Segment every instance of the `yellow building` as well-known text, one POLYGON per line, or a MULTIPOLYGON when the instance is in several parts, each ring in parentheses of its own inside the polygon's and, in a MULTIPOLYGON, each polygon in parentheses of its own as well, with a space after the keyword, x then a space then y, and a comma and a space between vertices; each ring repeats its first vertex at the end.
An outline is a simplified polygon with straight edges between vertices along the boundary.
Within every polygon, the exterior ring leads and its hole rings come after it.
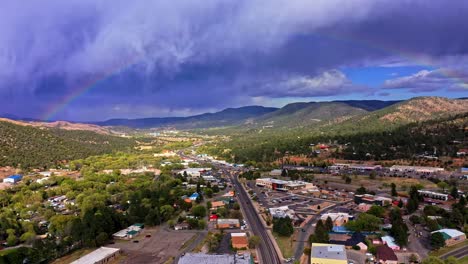
POLYGON ((311 264, 346 264, 348 263, 346 251, 345 247, 342 245, 328 244, 316 243, 312 243, 311 250, 311 264))

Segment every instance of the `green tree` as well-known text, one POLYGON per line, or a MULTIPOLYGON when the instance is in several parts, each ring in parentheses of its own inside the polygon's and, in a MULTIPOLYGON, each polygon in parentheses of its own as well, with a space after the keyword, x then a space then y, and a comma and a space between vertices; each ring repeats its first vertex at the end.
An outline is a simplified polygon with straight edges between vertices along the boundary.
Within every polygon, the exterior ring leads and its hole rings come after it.
POLYGON ((351 221, 345 224, 346 227, 351 230, 356 232, 369 231, 374 231, 379 230, 380 225, 382 221, 381 219, 373 215, 365 213, 363 213, 358 216, 356 220, 351 221))
POLYGON ((329 241, 329 235, 324 223, 323 222, 322 220, 319 220, 316 225, 315 229, 314 234, 311 235, 309 239, 310 243, 328 243, 329 241))
POLYGON ((249 247, 251 248, 255 248, 260 244, 261 240, 259 236, 256 236, 254 235, 249 237, 249 247))
POLYGON ((375 216, 381 218, 384 216, 385 210, 383 207, 376 205, 372 205, 370 209, 367 212, 367 213, 375 216))
POLYGON ((396 184, 395 183, 391 183, 391 194, 394 198, 395 197, 398 195, 396 188, 396 184))
POLYGON ((331 232, 333 229, 333 222, 331 218, 332 217, 327 217, 327 218, 324 225, 326 230, 329 232, 331 232))
POLYGON ((456 186, 453 186, 451 189, 450 193, 453 198, 457 199, 459 197, 458 190, 456 186))
POLYGON ((273 221, 273 231, 280 235, 280 236, 284 236, 288 237, 292 235, 294 231, 293 225, 292 224, 292 220, 288 217, 284 217, 286 218, 274 218, 273 221))
POLYGON ((445 264, 443 260, 439 259, 440 258, 430 256, 430 257, 427 258, 422 261, 422 264, 445 264))
POLYGON ((440 181, 442 182, 437 183, 437 186, 441 189, 443 190, 441 191, 445 191, 445 188, 446 190, 449 186, 450 185, 446 182, 444 181, 440 181))
POLYGON ((206 208, 202 205, 198 205, 192 208, 192 212, 195 217, 201 217, 201 218, 205 217, 207 212, 206 208))
POLYGON ((444 246, 445 246, 445 241, 443 236, 441 232, 434 232, 436 233, 432 233, 430 238, 430 242, 433 249, 438 249, 444 246))

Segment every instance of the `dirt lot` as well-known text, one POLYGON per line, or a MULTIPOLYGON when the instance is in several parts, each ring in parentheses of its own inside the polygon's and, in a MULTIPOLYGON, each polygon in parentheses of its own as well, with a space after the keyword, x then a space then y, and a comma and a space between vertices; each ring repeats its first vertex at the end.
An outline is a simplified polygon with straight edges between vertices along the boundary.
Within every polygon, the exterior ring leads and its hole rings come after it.
POLYGON ((136 238, 129 241, 116 241, 116 244, 106 245, 109 247, 119 248, 123 250, 123 252, 126 257, 119 261, 120 264, 130 264, 163 263, 171 257, 176 256, 183 244, 193 236, 193 233, 168 231, 162 228, 150 228, 152 229, 145 228, 143 232, 136 238), (148 234, 152 234, 150 238, 144 237, 148 234), (140 241, 134 244, 134 240, 140 241))

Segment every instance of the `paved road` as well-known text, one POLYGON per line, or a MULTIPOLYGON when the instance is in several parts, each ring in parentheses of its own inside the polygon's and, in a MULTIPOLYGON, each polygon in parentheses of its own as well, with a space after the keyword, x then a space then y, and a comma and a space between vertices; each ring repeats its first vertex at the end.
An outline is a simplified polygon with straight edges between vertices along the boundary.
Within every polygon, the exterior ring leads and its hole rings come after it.
POLYGON ((428 257, 428 254, 430 250, 429 247, 429 241, 428 237, 430 237, 430 234, 426 231, 419 225, 413 226, 409 220, 409 215, 407 215, 403 216, 403 218, 406 222, 409 229, 409 239, 408 250, 414 252, 418 253, 421 258, 424 259, 428 257), (419 231, 423 233, 422 237, 418 236, 419 231))
MULTIPOLYGON (((188 252, 192 252, 196 247, 197 246, 203 242, 207 234, 207 231, 203 230, 205 231, 200 232, 196 232, 196 236, 194 240, 188 245, 175 257, 174 262, 174 263, 178 263, 180 257, 186 253, 188 252)), ((179 232, 181 231, 176 231, 179 232)))
POLYGON ((340 204, 336 204, 325 209, 318 214, 313 216, 309 223, 305 229, 305 232, 303 232, 299 231, 299 234, 296 243, 296 247, 294 255, 295 260, 296 259, 300 259, 303 253, 305 246, 306 242, 308 245, 308 239, 309 237, 312 233, 314 228, 314 224, 319 220, 321 215, 325 213, 326 213, 334 208, 340 204))
POLYGON ((253 233, 261 238, 261 242, 258 247, 260 255, 261 263, 270 264, 278 264, 282 263, 268 234, 257 214, 250 199, 236 176, 233 177, 233 182, 236 187, 237 194, 241 205, 245 214, 245 217, 250 225, 250 227, 253 233))
POLYGON ((463 257, 468 256, 468 245, 467 245, 463 247, 452 251, 441 256, 442 259, 447 259, 447 258, 452 256, 458 259, 463 257))

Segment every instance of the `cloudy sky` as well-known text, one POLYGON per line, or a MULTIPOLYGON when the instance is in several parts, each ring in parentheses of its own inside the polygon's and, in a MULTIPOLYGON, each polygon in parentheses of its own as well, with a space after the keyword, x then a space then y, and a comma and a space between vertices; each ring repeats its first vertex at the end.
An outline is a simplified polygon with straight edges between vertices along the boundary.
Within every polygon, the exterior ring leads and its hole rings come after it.
POLYGON ((321 101, 339 99, 374 99, 389 100, 431 95, 454 97, 468 96, 468 1, 448 1, 322 0, 280 0, 276 1, 250 0, 191 0, 187 1, 117 0, 33 0, 29 1, 5 0, 0 5, 0 99, 0 114, 9 114, 23 117, 93 121, 117 117, 136 118, 140 117, 189 115, 231 107, 250 105, 280 106, 293 101, 321 101))

